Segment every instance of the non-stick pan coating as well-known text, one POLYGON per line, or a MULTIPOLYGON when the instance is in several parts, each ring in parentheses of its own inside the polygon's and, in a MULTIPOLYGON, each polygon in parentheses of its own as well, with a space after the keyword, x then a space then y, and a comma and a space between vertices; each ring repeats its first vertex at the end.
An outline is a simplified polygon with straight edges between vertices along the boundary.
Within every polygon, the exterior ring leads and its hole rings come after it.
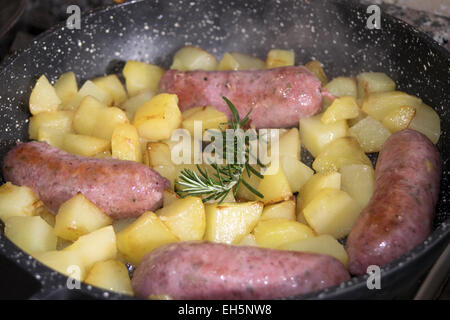
MULTIPOLYGON (((270 48, 295 49, 297 65, 316 59, 322 62, 329 78, 340 75, 355 75, 363 71, 383 71, 395 80, 399 89, 418 96, 437 111, 441 118, 442 135, 438 144, 443 162, 441 195, 436 213, 434 233, 427 240, 405 256, 382 269, 382 290, 367 290, 365 277, 353 278, 350 282, 304 297, 311 298, 392 298, 408 283, 412 283, 428 269, 449 237, 449 205, 447 196, 450 192, 449 173, 450 117, 447 110, 450 105, 450 54, 425 35, 408 25, 382 13, 381 29, 368 30, 366 7, 347 2, 295 0, 275 1, 170 1, 163 0, 128 3, 82 15, 81 30, 71 30, 60 26, 40 36, 28 49, 9 58, 0 68, 0 138, 0 159, 18 141, 27 140, 28 98, 36 79, 43 74, 53 81, 62 73, 71 70, 77 75, 80 84, 87 79, 107 73, 120 72, 123 62, 131 58, 169 67, 174 51, 187 44, 200 46, 220 58, 225 52, 238 51, 263 58, 270 48)), ((18 249, 0 231, 0 253, 33 276, 42 289, 33 297, 76 298, 87 294, 96 298, 123 298, 124 296, 83 285, 81 290, 66 290, 66 277, 45 267, 18 249)))

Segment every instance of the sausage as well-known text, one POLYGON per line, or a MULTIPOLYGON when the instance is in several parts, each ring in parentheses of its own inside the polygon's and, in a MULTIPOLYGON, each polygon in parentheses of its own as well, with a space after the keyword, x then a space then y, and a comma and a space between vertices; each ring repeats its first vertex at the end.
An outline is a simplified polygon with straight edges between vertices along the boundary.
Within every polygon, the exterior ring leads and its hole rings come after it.
POLYGON ((368 266, 372 265, 383 266, 406 253, 423 241, 431 233, 435 207, 438 198, 441 168, 439 152, 430 140, 419 132, 407 129, 396 133, 390 136, 382 147, 377 161, 375 174, 376 182, 374 192, 369 202, 355 223, 347 239, 346 247, 349 257, 349 269, 352 274, 358 275, 366 273, 368 266))
POLYGON ((163 189, 170 184, 167 180, 145 165, 130 161, 111 159, 100 159, 75 156, 55 148, 44 142, 30 142, 19 144, 9 151, 3 161, 3 175, 6 180, 18 185, 30 187, 50 210, 56 214, 61 204, 80 192, 112 218, 119 219, 140 216, 144 211, 155 210, 161 206, 163 189))
POLYGON ((294 66, 262 70, 230 71, 195 71, 183 72, 175 70, 169 70, 165 72, 160 81, 160 92, 164 92, 177 94, 179 101, 179 107, 181 111, 196 107, 210 105, 230 117, 231 113, 222 97, 227 97, 237 108, 241 119, 252 109, 250 120, 255 128, 279 128, 297 126, 300 118, 312 116, 321 110, 322 103, 321 82, 303 66, 294 66))
POLYGON ((350 279, 349 273, 341 262, 330 256, 306 253, 221 244, 206 242, 180 242, 164 245, 146 255, 134 272, 132 283, 133 290, 138 297, 147 298, 151 295, 167 295, 173 299, 269 299, 293 296, 323 289, 350 279))

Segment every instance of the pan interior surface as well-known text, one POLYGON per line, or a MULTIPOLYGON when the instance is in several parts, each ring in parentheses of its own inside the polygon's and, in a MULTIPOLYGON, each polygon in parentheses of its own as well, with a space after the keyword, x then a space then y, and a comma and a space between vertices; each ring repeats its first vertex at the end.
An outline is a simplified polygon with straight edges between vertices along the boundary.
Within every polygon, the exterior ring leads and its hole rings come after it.
MULTIPOLYGON (((0 69, 0 74, 5 81, 0 81, 0 160, 17 141, 26 141, 28 136, 28 100, 32 87, 39 76, 45 74, 52 82, 62 73, 73 70, 79 83, 99 75, 120 72, 126 60, 135 59, 159 65, 168 68, 175 51, 185 45, 195 45, 205 49, 220 59, 225 52, 237 51, 265 59, 266 52, 272 48, 291 49, 295 51, 297 64, 303 64, 313 59, 321 61, 329 79, 341 75, 354 76, 363 71, 386 72, 398 85, 398 89, 417 96, 437 111, 441 118, 442 133, 438 145, 443 163, 441 192, 434 222, 435 231, 427 241, 402 258, 383 269, 386 274, 398 274, 402 265, 413 260, 424 259, 426 251, 449 237, 449 198, 450 191, 449 174, 449 135, 450 119, 447 108, 450 104, 450 54, 426 36, 402 22, 382 13, 381 29, 368 29, 366 8, 346 2, 297 0, 236 2, 226 1, 160 1, 132 2, 82 15, 81 30, 70 30, 63 26, 59 26, 37 38, 29 48, 9 58, 0 69)), ((0 252, 9 257, 28 271, 43 274, 54 283, 52 290, 65 284, 65 277, 44 267, 19 250, 0 234, 0 252)), ((365 277, 360 277, 340 286, 309 297, 316 298, 334 298, 345 297, 351 290, 365 286, 365 277)), ((105 297, 104 292, 92 288, 91 293, 97 297, 105 297)), ((109 293, 108 297, 123 298, 118 294, 109 293)))

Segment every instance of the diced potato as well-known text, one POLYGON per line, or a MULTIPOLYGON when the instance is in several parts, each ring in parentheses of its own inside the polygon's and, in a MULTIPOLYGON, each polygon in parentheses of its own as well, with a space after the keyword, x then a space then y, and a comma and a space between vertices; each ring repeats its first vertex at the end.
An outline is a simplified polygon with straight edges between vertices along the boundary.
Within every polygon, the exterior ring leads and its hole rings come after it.
POLYGON ((391 132, 387 129, 381 123, 370 116, 367 116, 348 130, 351 136, 355 137, 358 142, 362 148, 366 153, 379 152, 384 142, 388 139, 391 134, 391 132))
POLYGON ((68 200, 61 205, 56 216, 54 232, 57 236, 63 239, 74 241, 78 239, 81 236, 111 224, 113 220, 103 212, 103 211, 90 201, 82 194, 79 193, 68 200))
POLYGON ((293 66, 295 62, 295 55, 294 51, 290 50, 273 49, 268 52, 266 60, 266 68, 275 68, 285 66, 293 66))
POLYGON ((205 209, 201 198, 197 197, 186 197, 175 201, 169 205, 158 210, 156 213, 159 217, 181 241, 198 240, 202 240, 205 233, 206 224, 205 215, 205 209))
POLYGON ((308 70, 316 76, 321 82, 322 86, 324 86, 327 84, 328 80, 326 75, 323 69, 322 65, 319 61, 315 60, 308 62, 305 66, 308 70))
POLYGON ((325 188, 318 192, 314 198, 304 207, 303 212, 305 219, 318 235, 328 234, 338 239, 347 236, 360 213, 361 209, 358 203, 345 192, 343 191, 331 188, 325 188))
POLYGON ((134 116, 137 109, 143 104, 148 101, 154 96, 153 92, 146 90, 148 91, 143 91, 140 93, 128 99, 121 105, 122 109, 124 109, 127 116, 130 122, 134 121, 134 116))
POLYGON ((100 77, 93 80, 93 83, 108 93, 113 99, 113 104, 117 106, 127 99, 127 94, 125 89, 121 82, 117 76, 118 75, 107 75, 109 76, 100 77))
POLYGON ((370 94, 364 101, 362 107, 363 111, 377 120, 381 121, 393 111, 399 107, 404 106, 416 107, 422 104, 422 100, 418 98, 400 91, 391 91, 387 92, 382 92, 370 94))
POLYGON ((301 189, 298 196, 301 200, 301 209, 308 205, 318 192, 323 189, 328 188, 340 189, 341 185, 341 174, 338 172, 330 171, 328 172, 322 172, 314 174, 305 184, 301 189))
POLYGON ((99 121, 99 115, 101 111, 108 108, 107 106, 95 98, 91 96, 87 96, 82 99, 78 108, 75 112, 73 119, 73 127, 75 131, 80 134, 93 136, 97 128, 99 121))
MULTIPOLYGON (((248 189, 245 187, 243 183, 241 183, 238 188, 237 191, 236 195, 239 200, 243 200, 252 201, 257 199, 257 198, 254 193, 253 193, 248 189)), ((263 180, 256 176, 255 174, 251 173, 249 178, 247 170, 244 170, 242 177, 245 182, 255 189, 257 189, 259 184, 263 180)), ((259 171, 259 167, 255 167, 255 169, 259 171)))
POLYGON ((244 237, 238 244, 238 245, 243 246, 254 246, 252 247, 258 246, 254 235, 250 233, 245 236, 244 237))
POLYGON ((177 193, 170 189, 164 189, 163 194, 163 207, 165 207, 169 205, 180 198, 177 193))
POLYGON ((133 125, 129 124, 119 124, 114 128, 111 139, 111 143, 112 157, 123 160, 129 160, 138 162, 142 162, 142 154, 140 145, 139 140, 139 136, 137 130, 133 125))
POLYGON ((72 244, 74 243, 71 241, 59 238, 57 238, 57 245, 56 250, 63 250, 72 244))
POLYGON ((95 98, 104 104, 108 106, 113 103, 113 97, 107 92, 89 80, 85 82, 76 95, 75 94, 65 106, 64 104, 64 109, 69 110, 76 110, 79 106, 84 97, 91 96, 95 98))
POLYGON ((38 131, 38 135, 37 140, 47 142, 48 144, 57 148, 62 148, 62 144, 66 133, 57 128, 45 127, 41 127, 38 131))
POLYGON ((382 121, 383 126, 384 126, 393 133, 403 130, 408 128, 416 113, 416 109, 412 107, 406 106, 401 106, 394 110, 385 117, 382 121))
POLYGON ((44 205, 42 205, 37 208, 36 209, 35 214, 41 217, 43 220, 47 222, 47 224, 53 228, 55 224, 55 214, 54 214, 47 209, 44 205))
POLYGON ((111 140, 114 129, 118 126, 124 124, 129 124, 129 121, 124 111, 116 107, 110 107, 103 109, 99 112, 97 120, 97 129, 93 131, 93 136, 107 140, 111 140))
POLYGON ((63 250, 66 251, 76 252, 80 257, 85 270, 89 269, 97 262, 116 258, 117 254, 116 236, 112 226, 107 226, 80 237, 72 244, 63 250))
POLYGON ((336 77, 326 84, 325 87, 331 94, 338 97, 345 96, 351 96, 355 98, 357 97, 357 87, 356 82, 354 78, 346 77, 336 77))
POLYGON ((352 119, 347 119, 347 123, 350 128, 359 122, 366 117, 367 117, 367 114, 363 111, 360 109, 359 108, 359 113, 357 117, 352 119))
POLYGON ((358 93, 359 97, 364 97, 369 95, 369 94, 377 92, 394 91, 396 86, 394 81, 390 78, 384 73, 378 72, 364 72, 357 75, 358 87, 358 93))
POLYGON ((65 134, 63 142, 62 149, 68 152, 73 154, 87 157, 91 157, 101 152, 106 151, 110 149, 110 141, 90 136, 73 134, 65 134))
POLYGON ((315 159, 312 166, 316 172, 333 171, 339 170, 342 166, 350 164, 361 164, 372 165, 370 159, 366 155, 356 139, 352 137, 343 137, 335 140, 325 147, 325 148, 315 159))
POLYGON ((134 96, 144 91, 158 92, 159 83, 164 71, 161 67, 154 65, 136 61, 134 60, 129 60, 125 65, 123 71, 122 71, 125 78, 127 91, 130 97, 134 96))
POLYGON ((78 87, 75 75, 74 73, 70 71, 65 73, 61 75, 55 83, 54 88, 63 105, 67 104, 71 99, 72 97, 76 95, 78 91, 78 87))
POLYGON ((365 207, 369 201, 373 193, 375 185, 374 171, 372 167, 367 165, 359 164, 350 164, 352 165, 347 165, 340 168, 341 178, 341 189, 349 194, 353 199, 357 201, 361 208, 365 207))
POLYGON ((210 71, 216 70, 218 65, 216 58, 206 51, 198 47, 192 46, 185 46, 177 51, 174 56, 172 66, 169 68, 181 71, 201 70, 210 71))
POLYGON ((223 113, 217 110, 211 106, 206 106, 202 107, 199 107, 188 110, 190 111, 187 117, 185 113, 183 113, 182 127, 190 132, 191 135, 194 135, 194 121, 201 121, 202 127, 202 135, 206 130, 219 128, 221 125, 228 122, 227 116, 223 113))
POLYGON ((136 112, 133 123, 138 130, 140 136, 149 140, 164 140, 169 139, 173 131, 180 126, 182 119, 181 113, 178 107, 178 95, 162 93, 155 96, 149 101, 140 106, 136 112))
POLYGON ((424 104, 419 104, 421 105, 416 106, 416 114, 409 126, 409 128, 420 132, 426 136, 435 144, 438 142, 441 132, 439 115, 436 112, 436 111, 429 106, 424 104))
POLYGON ((341 96, 343 97, 336 98, 326 110, 322 115, 321 120, 324 124, 336 123, 337 121, 350 119, 355 118, 359 116, 360 109, 356 102, 355 98, 351 96, 341 96))
POLYGON ((292 128, 285 133, 280 136, 279 141, 279 154, 280 158, 284 156, 289 156, 294 158, 300 161, 300 151, 301 147, 299 130, 296 128, 292 128))
POLYGON ((339 243, 336 239, 329 235, 324 234, 315 237, 311 237, 302 240, 281 245, 278 249, 284 250, 297 251, 311 253, 321 254, 325 255, 329 255, 337 259, 343 263, 347 268, 348 264, 348 255, 343 245, 339 243))
POLYGON ((300 195, 297 195, 296 200, 296 221, 297 221, 303 224, 307 225, 307 222, 303 214, 303 203, 302 199, 300 195))
POLYGON ((174 181, 178 176, 178 172, 176 168, 171 159, 171 151, 169 147, 166 143, 158 142, 149 142, 145 151, 144 156, 144 163, 165 177, 171 182, 172 186, 174 185, 174 181))
POLYGON ((159 173, 162 176, 167 179, 170 183, 171 187, 175 186, 175 182, 179 175, 178 175, 176 167, 172 165, 155 165, 157 166, 152 166, 152 169, 159 173))
POLYGON ((348 132, 348 126, 345 120, 338 121, 334 123, 330 124, 325 124, 321 122, 322 113, 314 116, 307 118, 300 119, 300 137, 301 141, 307 150, 315 157, 323 150, 325 146, 334 140, 340 138, 347 136, 348 132))
POLYGON ((232 203, 210 204, 205 204, 206 214, 206 229, 205 240, 213 242, 232 244, 237 244, 248 234, 252 231, 261 215, 263 208, 263 204, 260 202, 246 202, 242 203, 232 203))
POLYGON ((296 220, 296 207, 295 196, 290 199, 276 204, 265 206, 259 221, 265 220, 274 219, 281 219, 296 220))
POLYGON ((52 112, 43 112, 38 114, 31 117, 29 121, 29 131, 28 129, 30 139, 38 139, 39 133, 40 128, 51 128, 57 130, 62 133, 68 133, 72 132, 72 123, 74 116, 74 111, 54 111, 52 112))
POLYGON ((31 114, 35 115, 39 113, 44 112, 56 111, 59 107, 61 105, 61 101, 56 92, 54 88, 45 76, 46 75, 42 75, 37 81, 31 93, 29 101, 29 106, 31 114))
POLYGON ((116 234, 128 227, 131 224, 135 221, 136 221, 137 218, 126 218, 124 219, 114 220, 112 224, 114 231, 116 234))
MULTIPOLYGON (((41 204, 41 203, 35 193, 29 188, 25 186, 18 186, 14 185, 10 182, 6 182, 6 183, 0 186, 0 219, 3 221, 11 217, 18 216, 30 216, 34 215, 36 210, 41 204)), ((3 168, 7 170, 9 168, 3 168)))
POLYGON ((289 156, 283 156, 280 160, 280 164, 288 180, 290 188, 292 192, 299 192, 302 187, 314 173, 314 171, 306 165, 300 161, 296 159, 289 156))
POLYGON ((244 54, 236 52, 230 53, 225 53, 223 57, 218 66, 218 70, 244 70, 261 69, 265 69, 265 63, 263 60, 244 54))
POLYGON ((127 261, 135 265, 139 264, 144 255, 158 247, 166 243, 175 242, 179 240, 161 220, 154 212, 146 212, 126 228, 117 234, 117 248, 127 261))
POLYGON ((253 232, 255 236, 256 241, 259 246, 267 248, 277 248, 284 244, 302 240, 314 236, 314 231, 307 226, 296 221, 285 219, 270 219, 268 220, 259 221, 253 232))
POLYGON ((39 261, 45 265, 69 277, 71 277, 81 282, 85 277, 86 273, 86 268, 80 255, 75 251, 49 251, 36 254, 34 257, 39 261))
POLYGON ((110 151, 109 150, 105 150, 105 151, 100 152, 96 154, 93 156, 94 158, 103 159, 107 159, 112 158, 112 155, 110 151))
POLYGON ((56 248, 57 239, 51 226, 39 216, 15 216, 8 218, 5 222, 5 236, 28 254, 32 254, 47 251, 55 250, 56 248))
POLYGON ((256 190, 264 196, 258 200, 262 201, 265 205, 268 204, 276 203, 288 199, 292 196, 292 191, 288 180, 282 168, 281 164, 278 164, 278 168, 276 170, 273 164, 268 167, 263 179, 261 179, 259 184, 256 190))
POLYGON ((88 284, 112 291, 117 292, 122 294, 133 295, 133 291, 131 285, 131 283, 127 268, 124 264, 117 260, 109 260, 105 261, 100 261, 95 263, 85 278, 85 282, 88 284))

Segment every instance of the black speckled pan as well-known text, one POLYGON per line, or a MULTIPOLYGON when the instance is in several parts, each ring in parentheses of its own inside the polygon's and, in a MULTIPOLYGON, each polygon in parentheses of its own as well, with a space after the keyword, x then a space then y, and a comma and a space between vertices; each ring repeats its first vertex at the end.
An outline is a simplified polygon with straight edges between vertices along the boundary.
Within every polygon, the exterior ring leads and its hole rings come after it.
MULTIPOLYGON (((382 269, 381 290, 368 290, 366 284, 367 276, 358 277, 338 286, 306 296, 292 298, 346 299, 369 298, 393 298, 426 272, 450 237, 450 205, 447 197, 450 193, 449 171, 450 117, 448 110, 450 103, 450 54, 425 35, 408 25, 382 13, 381 30, 366 29, 367 8, 347 2, 300 0, 270 1, 179 1, 161 0, 129 3, 83 15, 81 30, 70 30, 60 26, 43 34, 27 49, 10 57, 0 68, 0 99, 0 160, 17 141, 27 140, 28 98, 35 80, 43 73, 53 81, 63 72, 70 70, 75 72, 80 83, 99 74, 119 72, 124 60, 137 59, 168 67, 174 52, 185 44, 193 44, 206 49, 220 58, 226 51, 239 51, 263 58, 270 48, 287 48, 295 50, 297 64, 302 64, 314 58, 323 62, 329 78, 339 75, 355 75, 362 71, 382 71, 390 75, 398 84, 399 89, 418 96, 438 111, 442 121, 442 135, 438 144, 443 160, 443 174, 440 199, 437 209, 433 233, 426 241, 407 254, 382 269)), ((127 298, 117 294, 84 285, 78 290, 66 290, 66 277, 45 267, 15 246, 0 231, 0 254, 28 275, 32 298, 127 298)))

